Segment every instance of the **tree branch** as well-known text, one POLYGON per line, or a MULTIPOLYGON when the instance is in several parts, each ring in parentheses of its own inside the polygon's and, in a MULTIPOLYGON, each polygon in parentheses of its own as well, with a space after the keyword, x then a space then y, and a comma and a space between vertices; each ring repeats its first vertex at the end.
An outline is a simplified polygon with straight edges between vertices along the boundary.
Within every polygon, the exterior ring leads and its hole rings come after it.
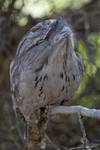
POLYGON ((83 116, 88 117, 100 119, 100 109, 91 109, 81 106, 50 106, 49 109, 49 113, 50 115, 61 114, 66 114, 79 113, 83 116))

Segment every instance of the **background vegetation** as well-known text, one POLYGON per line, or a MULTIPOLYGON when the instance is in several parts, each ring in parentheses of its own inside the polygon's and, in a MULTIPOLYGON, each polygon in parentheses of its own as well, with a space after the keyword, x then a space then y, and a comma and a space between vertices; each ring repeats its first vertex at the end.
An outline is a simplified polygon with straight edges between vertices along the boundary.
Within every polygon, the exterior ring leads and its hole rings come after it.
MULTIPOLYGON (((38 22, 45 19, 54 17, 59 15, 65 17, 70 24, 71 24, 77 40, 75 50, 80 52, 83 59, 84 65, 84 72, 83 79, 77 92, 75 96, 72 101, 66 102, 67 105, 82 105, 91 108, 100 108, 100 1, 98 0, 38 0, 0 0, 0 150, 12 150, 10 149, 18 150, 22 150, 24 144, 18 132, 18 128, 22 129, 24 124, 20 121, 19 126, 16 122, 15 116, 12 107, 12 103, 10 95, 9 80, 9 76, 8 72, 9 68, 9 63, 16 51, 17 46, 22 37, 25 33, 27 31, 38 22)), ((55 120, 51 119, 50 123, 49 123, 47 132, 56 144, 69 147, 76 146, 81 143, 81 134, 76 114, 71 116, 59 116, 55 120)), ((88 118, 83 118, 84 123, 86 128, 87 135, 90 143, 100 143, 100 120, 96 120, 88 118)), ((96 150, 100 148, 99 146, 96 150)), ((47 149, 52 149, 51 147, 47 149)))

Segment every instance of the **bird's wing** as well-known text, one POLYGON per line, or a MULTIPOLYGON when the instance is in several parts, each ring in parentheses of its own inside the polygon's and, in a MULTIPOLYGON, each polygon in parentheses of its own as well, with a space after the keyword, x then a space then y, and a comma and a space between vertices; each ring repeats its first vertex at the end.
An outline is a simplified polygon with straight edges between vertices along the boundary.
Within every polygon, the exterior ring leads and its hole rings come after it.
POLYGON ((31 70, 31 68, 33 72, 36 71, 40 70, 45 63, 47 63, 48 59, 48 56, 50 56, 51 50, 52 50, 50 42, 48 39, 49 38, 48 36, 52 29, 54 24, 56 23, 56 20, 51 20, 45 21, 36 25, 35 27, 31 28, 29 32, 26 33, 26 34, 21 41, 18 46, 15 58, 13 60, 10 65, 10 78, 15 80, 14 78, 14 77, 17 73, 17 77, 16 77, 17 79, 22 70, 24 72, 29 69, 31 70), (19 71, 19 74, 18 73, 19 71))
POLYGON ((50 43, 49 36, 51 32, 52 28, 51 26, 49 27, 45 27, 40 24, 38 24, 38 25, 34 27, 27 33, 26 34, 22 40, 21 41, 18 47, 15 59, 19 65, 20 67, 25 68, 33 68, 33 70, 36 69, 34 70, 38 70, 45 64, 47 64, 48 60, 48 56, 50 57, 51 52, 52 54, 53 47, 52 49, 52 44, 50 43))

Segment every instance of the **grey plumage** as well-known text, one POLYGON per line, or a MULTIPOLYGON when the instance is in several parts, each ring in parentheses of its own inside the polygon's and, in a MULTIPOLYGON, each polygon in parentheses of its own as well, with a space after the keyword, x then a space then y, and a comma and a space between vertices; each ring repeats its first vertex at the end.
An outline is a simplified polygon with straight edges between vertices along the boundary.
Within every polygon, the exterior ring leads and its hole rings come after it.
POLYGON ((47 105, 52 104, 56 105, 61 103, 62 100, 71 99, 79 85, 81 77, 82 77, 82 72, 83 68, 82 61, 79 55, 75 53, 74 48, 74 38, 73 33, 66 21, 61 18, 59 19, 52 19, 41 22, 34 27, 28 32, 26 34, 21 41, 18 47, 15 58, 12 61, 10 65, 10 79, 12 95, 15 110, 17 108, 18 108, 25 118, 27 120, 29 119, 32 114, 33 110, 41 107, 45 107, 47 105))

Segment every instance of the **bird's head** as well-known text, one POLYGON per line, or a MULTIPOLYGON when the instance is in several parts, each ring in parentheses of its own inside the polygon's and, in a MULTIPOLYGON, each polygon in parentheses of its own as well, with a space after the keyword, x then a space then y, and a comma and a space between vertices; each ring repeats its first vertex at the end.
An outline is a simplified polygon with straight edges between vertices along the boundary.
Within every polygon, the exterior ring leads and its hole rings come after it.
POLYGON ((74 57, 77 61, 77 62, 79 69, 80 75, 83 75, 84 66, 83 65, 82 59, 79 53, 78 53, 74 51, 75 47, 74 49, 75 45, 75 40, 74 33, 72 29, 69 24, 68 24, 66 20, 64 20, 61 16, 60 18, 54 19, 45 20, 43 23, 44 23, 43 25, 47 30, 48 32, 46 38, 48 38, 48 40, 52 42, 49 42, 53 45, 58 45, 60 48, 61 51, 62 49, 67 51, 67 56, 70 55, 71 57, 69 57, 71 61, 72 53, 73 53, 74 57), (60 46, 61 43, 61 48, 60 46), (65 50, 64 48, 65 46, 65 50))
POLYGON ((41 38, 43 41, 43 39, 47 39, 51 43, 55 45, 64 41, 66 41, 66 43, 70 44, 70 48, 71 46, 73 50, 74 48, 74 37, 73 32, 71 28, 68 24, 66 20, 65 20, 61 17, 54 19, 43 20, 45 21, 39 23, 34 27, 30 30, 34 33, 34 35, 40 36, 38 37, 41 38))

